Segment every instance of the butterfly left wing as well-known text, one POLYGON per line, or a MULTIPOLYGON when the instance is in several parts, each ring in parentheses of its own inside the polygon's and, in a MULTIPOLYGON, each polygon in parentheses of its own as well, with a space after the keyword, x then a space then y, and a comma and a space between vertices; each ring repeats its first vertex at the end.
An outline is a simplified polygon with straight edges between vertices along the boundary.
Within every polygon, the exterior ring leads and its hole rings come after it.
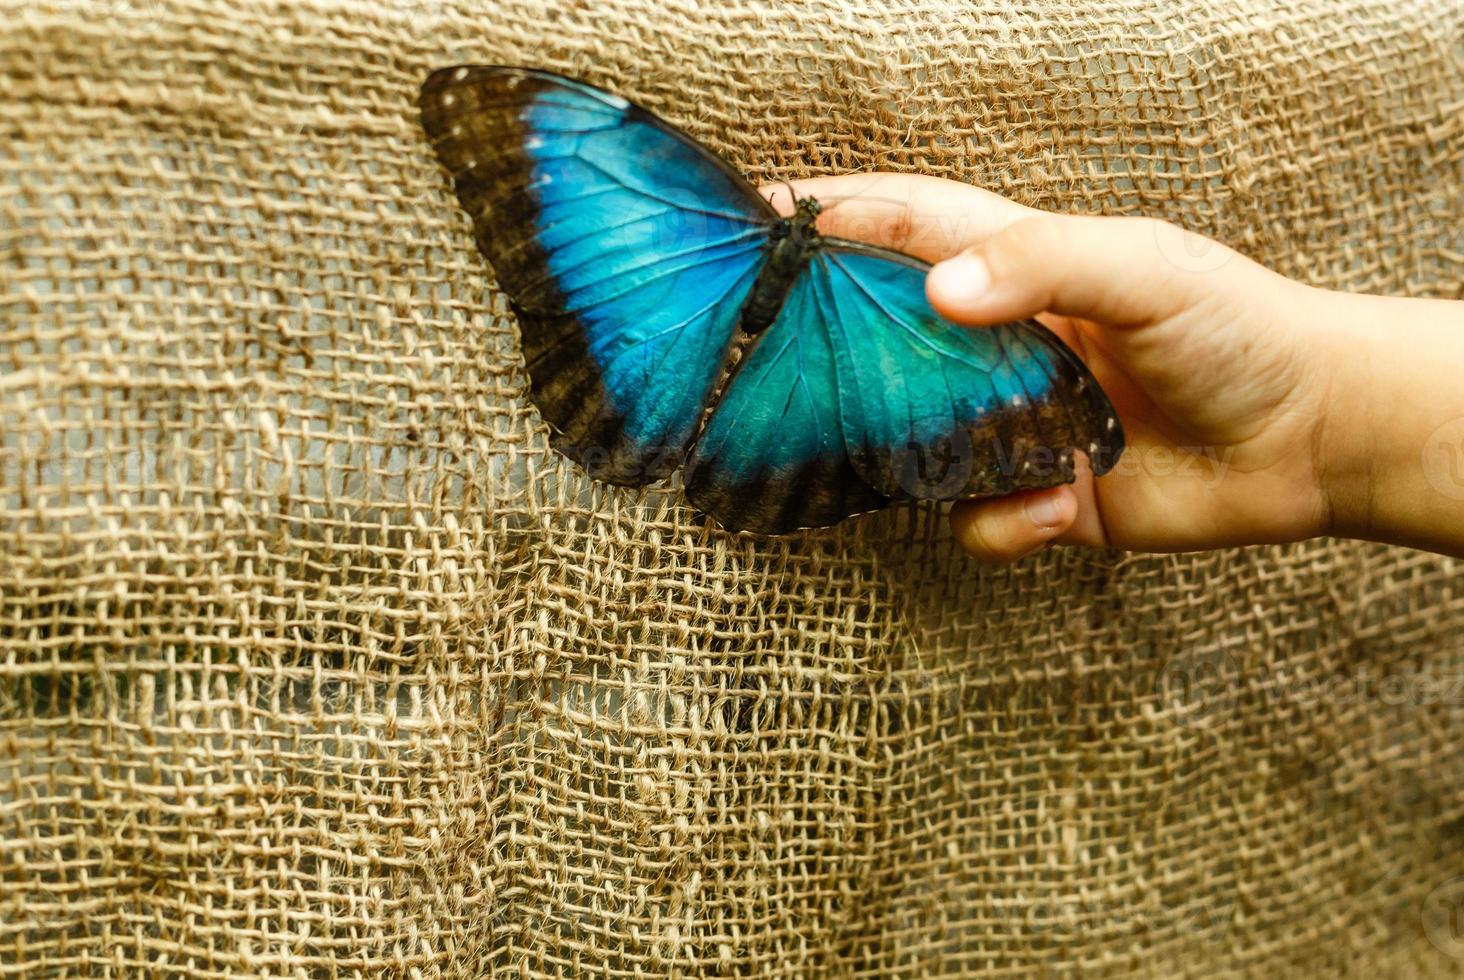
POLYGON ((1033 320, 971 330, 943 320, 927 303, 923 286, 928 266, 907 256, 850 242, 826 240, 793 287, 785 306, 737 372, 689 455, 685 480, 690 501, 728 528, 774 533, 827 524, 894 499, 990 496, 1073 481, 1073 453, 1083 451, 1099 475, 1110 469, 1123 447, 1123 431, 1106 397, 1084 365, 1054 335, 1033 320))
POLYGON ((729 165, 655 116, 616 95, 545 71, 491 66, 462 66, 433 72, 421 92, 422 122, 475 227, 477 241, 518 316, 533 401, 556 432, 556 446, 598 479, 629 485, 651 483, 679 465, 727 352, 741 306, 753 282, 775 212, 729 165))

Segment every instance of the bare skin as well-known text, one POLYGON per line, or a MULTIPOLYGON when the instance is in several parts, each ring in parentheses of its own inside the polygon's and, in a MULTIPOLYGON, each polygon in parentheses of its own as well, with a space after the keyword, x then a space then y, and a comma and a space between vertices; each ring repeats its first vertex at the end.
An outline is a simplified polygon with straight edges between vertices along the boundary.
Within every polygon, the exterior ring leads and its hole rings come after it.
MULTIPOLYGON (((1400 543, 1464 557, 1464 303, 1331 292, 1291 281, 1215 242, 1151 219, 1060 215, 1033 210, 964 183, 911 175, 861 174, 796 182, 795 193, 822 201, 821 233, 884 245, 936 263, 927 280, 928 297, 943 316, 974 328, 1036 315, 1084 358, 1121 415, 1130 447, 1113 471, 1096 481, 1084 465, 1074 485, 954 505, 953 532, 964 548, 983 561, 1006 564, 1052 543, 1169 552, 1298 540, 1326 534, 1400 543)), ((789 190, 782 184, 764 190, 775 205, 787 213, 789 190)))

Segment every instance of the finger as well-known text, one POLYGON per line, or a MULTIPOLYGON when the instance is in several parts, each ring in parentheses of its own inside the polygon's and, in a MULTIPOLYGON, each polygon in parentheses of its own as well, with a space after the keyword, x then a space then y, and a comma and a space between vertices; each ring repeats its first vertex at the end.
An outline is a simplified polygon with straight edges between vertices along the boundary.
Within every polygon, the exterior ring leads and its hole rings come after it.
MULTIPOLYGON (((1022 218, 1042 214, 995 194, 962 182, 921 175, 886 173, 870 173, 814 178, 791 183, 797 197, 815 197, 825 208, 819 219, 819 230, 825 236, 851 239, 899 251, 933 262, 943 260, 985 239, 1022 218)), ((783 215, 794 211, 787 184, 769 184, 761 190, 783 215)))
POLYGON ((1028 492, 999 498, 958 502, 951 510, 952 529, 957 542, 973 557, 990 564, 1008 564, 1046 545, 1070 528, 1078 516, 1077 494, 1069 485, 1050 489, 1028 492))
POLYGON ((1241 293, 1275 274, 1245 259, 1224 246, 1161 221, 1149 219, 1045 214, 1017 221, 933 268, 926 287, 932 304, 946 317, 971 325, 993 324, 1021 318, 1043 311, 1096 320, 1111 326, 1148 324, 1169 318, 1224 290, 1241 293))

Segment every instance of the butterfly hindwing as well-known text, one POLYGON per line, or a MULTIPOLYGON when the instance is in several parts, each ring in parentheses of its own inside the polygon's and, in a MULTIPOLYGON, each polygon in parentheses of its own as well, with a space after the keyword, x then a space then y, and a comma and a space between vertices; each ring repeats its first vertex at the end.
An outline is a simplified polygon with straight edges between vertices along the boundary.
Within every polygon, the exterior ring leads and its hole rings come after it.
POLYGON ((692 502, 727 527, 771 533, 827 524, 894 499, 944 499, 996 495, 1072 482, 1074 451, 1087 453, 1096 473, 1106 472, 1123 448, 1123 434, 1107 398, 1084 366, 1049 330, 1032 320, 973 330, 957 326, 935 314, 924 294, 926 265, 906 256, 854 243, 827 240, 812 255, 778 317, 745 359, 693 448, 687 466, 687 493, 692 502))
POLYGON ((422 122, 475 226, 476 239, 518 315, 534 403, 557 432, 556 446, 602 481, 634 485, 654 482, 676 467, 694 431, 728 349, 740 309, 755 277, 774 212, 734 170, 687 137, 620 97, 543 71, 483 66, 442 69, 428 77, 421 94, 422 122))
POLYGON ((684 476, 687 498, 725 528, 773 534, 833 524, 847 516, 883 507, 889 500, 862 480, 850 462, 840 419, 839 379, 828 312, 813 278, 805 273, 794 284, 779 314, 741 362, 688 457, 684 476))
POLYGON ((1045 327, 1029 319, 976 330, 952 324, 934 312, 924 293, 928 266, 910 257, 860 244, 831 240, 812 258, 807 274, 819 282, 826 302, 832 306, 842 427, 853 466, 870 485, 886 495, 933 499, 997 495, 1072 482, 1074 451, 1087 453, 1096 474, 1107 472, 1123 448, 1123 434, 1111 405, 1084 365, 1045 327))

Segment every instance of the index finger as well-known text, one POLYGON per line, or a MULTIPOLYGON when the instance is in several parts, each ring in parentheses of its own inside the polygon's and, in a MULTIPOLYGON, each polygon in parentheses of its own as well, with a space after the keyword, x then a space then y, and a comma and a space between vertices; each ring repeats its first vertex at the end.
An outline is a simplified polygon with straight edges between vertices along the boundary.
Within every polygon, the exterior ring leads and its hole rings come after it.
MULTIPOLYGON (((824 207, 818 226, 822 235, 852 239, 904 252, 934 264, 978 243, 1021 218, 1043 213, 1011 201, 995 193, 962 182, 924 175, 879 172, 814 178, 791 182, 797 197, 815 197, 824 207)), ((767 184, 760 190, 781 213, 790 214, 793 210, 786 184, 767 184)))

